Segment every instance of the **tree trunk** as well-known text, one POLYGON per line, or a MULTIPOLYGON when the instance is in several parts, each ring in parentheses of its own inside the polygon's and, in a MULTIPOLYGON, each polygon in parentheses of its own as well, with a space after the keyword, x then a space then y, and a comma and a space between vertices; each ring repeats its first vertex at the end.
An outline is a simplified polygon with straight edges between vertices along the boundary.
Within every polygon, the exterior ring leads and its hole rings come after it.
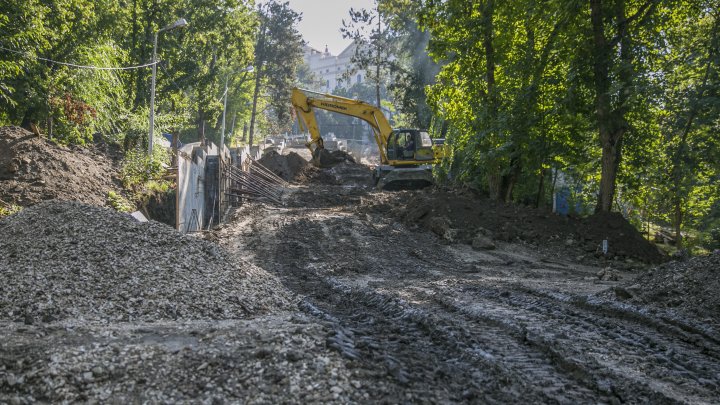
POLYGON ((675 236, 676 246, 677 248, 681 248, 683 243, 681 231, 681 226, 683 219, 682 201, 678 198, 675 198, 674 211, 673 219, 675 236))
POLYGON ((544 169, 541 164, 541 168, 539 174, 539 182, 538 191, 536 196, 535 207, 540 208, 545 206, 545 180, 547 173, 548 169, 544 169))
MULTIPOLYGON (((499 112, 496 90, 495 67, 495 52, 493 44, 493 36, 494 0, 489 0, 482 6, 482 41, 484 52, 486 67, 485 77, 487 88, 487 97, 486 101, 489 106, 489 111, 491 132, 495 132, 497 128, 497 123, 499 112)), ((495 167, 491 168, 488 177, 488 187, 492 198, 505 201, 508 191, 512 192, 512 185, 509 184, 507 178, 501 174, 502 169, 499 164, 495 167)))
POLYGON ((599 196, 595 212, 611 212, 615 191, 617 174, 619 166, 621 154, 621 138, 624 131, 618 131, 614 132, 606 131, 600 134, 602 149, 602 167, 599 196))
MULTIPOLYGON (((607 212, 611 210, 615 193, 616 179, 621 156, 621 139, 626 130, 625 118, 624 118, 630 74, 626 69, 621 69, 620 78, 621 87, 617 93, 620 100, 618 109, 613 111, 611 106, 609 64, 611 63, 612 45, 606 40, 601 0, 590 0, 593 38, 593 68, 595 87, 595 102, 600 144, 602 149, 602 168, 600 186, 596 208, 596 212, 607 212)), ((624 30, 625 26, 621 24, 619 29, 623 39, 621 43, 621 58, 625 64, 630 57, 630 52, 624 30)), ((623 0, 619 0, 617 8, 618 16, 624 13, 623 0)))

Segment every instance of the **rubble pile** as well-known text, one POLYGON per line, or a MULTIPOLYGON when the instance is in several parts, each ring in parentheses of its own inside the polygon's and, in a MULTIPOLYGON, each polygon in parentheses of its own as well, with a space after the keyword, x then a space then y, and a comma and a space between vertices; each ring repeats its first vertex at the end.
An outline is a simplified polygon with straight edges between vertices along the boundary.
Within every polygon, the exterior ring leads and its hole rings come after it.
POLYGON ((24 206, 51 199, 71 200, 99 206, 105 205, 108 191, 118 192, 122 189, 116 167, 108 156, 93 147, 67 147, 59 145, 19 127, 0 127, 0 200, 24 206))
POLYGON ((68 319, 107 321, 148 321, 186 319, 238 319, 293 307, 291 296, 274 277, 254 266, 231 258, 224 250, 209 242, 180 234, 171 228, 156 222, 140 223, 127 214, 74 202, 47 201, 0 220, 0 255, 0 275, 3 287, 0 291, 0 320, 34 323, 68 319))

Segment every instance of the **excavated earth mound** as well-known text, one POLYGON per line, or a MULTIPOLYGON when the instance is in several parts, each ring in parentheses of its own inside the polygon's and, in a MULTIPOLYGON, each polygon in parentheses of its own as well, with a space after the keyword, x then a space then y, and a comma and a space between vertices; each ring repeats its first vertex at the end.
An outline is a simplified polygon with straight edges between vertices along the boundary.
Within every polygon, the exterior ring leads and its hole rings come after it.
POLYGON ((720 267, 720 254, 716 253, 706 256, 693 257, 685 261, 673 261, 654 268, 641 275, 623 288, 613 290, 618 297, 625 299, 629 302, 639 304, 647 304, 670 309, 690 314, 700 319, 706 319, 720 325, 720 267))
POLYGON ((258 162, 271 171, 287 181, 294 181, 299 178, 310 164, 298 154, 294 152, 291 152, 287 155, 281 155, 276 151, 270 150, 261 157, 258 162))
POLYGON ((108 321, 147 321, 185 319, 237 319, 294 307, 291 296, 274 277, 259 268, 232 258, 222 249, 209 242, 180 234, 171 228, 156 222, 139 223, 127 214, 74 202, 47 201, 0 220, 0 284, 0 319, 30 323, 69 319, 108 321))
POLYGON ((365 165, 356 163, 350 160, 346 160, 336 164, 331 167, 317 168, 311 165, 303 172, 301 179, 303 183, 312 184, 339 185, 343 185, 349 187, 363 187, 368 188, 373 186, 372 175, 372 171, 365 165))
POLYGON ((321 149, 316 151, 318 154, 317 158, 321 167, 330 167, 337 164, 345 162, 355 163, 355 160, 346 152, 338 150, 332 151, 325 149, 321 149))
POLYGON ((509 242, 518 239, 562 252, 572 258, 601 257, 602 240, 609 239, 608 258, 621 259, 633 259, 648 263, 660 263, 667 259, 652 243, 647 241, 619 214, 614 213, 595 215, 585 219, 579 219, 555 215, 548 210, 499 202, 480 197, 470 192, 428 189, 423 191, 409 191, 392 193, 388 201, 381 202, 383 210, 390 209, 406 223, 419 225, 452 242, 492 246, 488 241, 496 240, 509 242))
POLYGON ((49 199, 70 200, 101 206, 105 205, 108 191, 116 191, 121 190, 117 172, 111 159, 93 148, 65 147, 53 143, 19 127, 0 127, 0 200, 25 206, 49 199))

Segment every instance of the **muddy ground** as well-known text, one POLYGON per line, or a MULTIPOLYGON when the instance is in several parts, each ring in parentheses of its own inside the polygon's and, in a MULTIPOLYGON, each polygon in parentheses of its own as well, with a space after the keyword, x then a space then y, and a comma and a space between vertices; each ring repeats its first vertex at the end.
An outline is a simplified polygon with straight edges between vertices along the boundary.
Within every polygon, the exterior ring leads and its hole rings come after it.
MULTIPOLYGON (((520 209, 521 221, 512 217, 513 207, 495 207, 458 191, 440 190, 390 193, 374 190, 368 167, 347 162, 322 170, 301 168, 279 207, 250 202, 237 209, 226 224, 204 238, 221 247, 164 232, 160 224, 135 225, 118 216, 96 211, 101 221, 78 217, 61 226, 64 232, 21 231, 34 223, 31 217, 12 216, 0 222, 41 251, 46 245, 48 260, 72 260, 72 274, 54 270, 61 263, 41 273, 13 242, 14 259, 23 266, 0 266, 0 275, 21 287, 26 294, 5 293, 0 308, 0 403, 63 402, 417 403, 717 403, 720 392, 720 328, 712 284, 716 256, 656 267, 640 260, 647 247, 631 247, 606 255, 598 254, 592 227, 520 209), (253 277, 251 284, 275 286, 262 295, 237 293, 233 305, 257 299, 288 303, 263 309, 206 313, 206 309, 184 299, 217 302, 228 299, 224 291, 235 287, 192 289, 194 274, 219 275, 227 283, 227 262, 253 277), (62 320, 19 317, 21 305, 57 306, 74 300, 51 299, 36 286, 58 277, 67 285, 83 285, 83 312, 61 311, 62 320), (92 268, 116 259, 117 284, 142 285, 129 303, 92 277, 92 268), (185 316, 173 317, 145 310, 137 320, 114 316, 174 296, 189 306, 185 316), (86 253, 60 253, 89 227, 102 236, 115 226, 123 230, 108 248, 96 241, 86 253), (144 261, 153 266, 151 279, 169 280, 146 285, 128 269, 144 261), (137 237, 151 259, 133 254, 137 237), (17 268, 25 269, 21 275, 7 276, 17 268), (705 283, 709 288, 695 289, 691 284, 705 283)), ((619 243, 635 238, 617 218, 609 222, 619 243)), ((36 210, 42 216, 53 210, 36 210)))
MULTIPOLYGON (((542 234, 534 234, 535 244, 523 238, 491 238, 494 248, 483 248, 461 241, 452 241, 417 222, 408 224, 401 208, 391 209, 404 194, 378 192, 366 181, 369 171, 363 166, 341 164, 329 174, 346 179, 344 184, 314 181, 290 188, 283 208, 248 203, 236 212, 231 222, 212 237, 230 251, 280 277, 286 287, 300 296, 302 312, 326 323, 331 328, 326 347, 346 358, 345 366, 365 386, 371 386, 370 401, 394 403, 590 403, 715 403, 720 393, 720 343, 717 319, 696 317, 686 312, 674 312, 648 301, 629 301, 620 291, 651 266, 621 254, 606 258, 587 251, 578 261, 575 244, 588 251, 584 237, 555 231, 561 243, 546 248, 542 234)), ((406 206, 417 205, 417 194, 406 206)), ((629 246, 623 252, 635 252, 629 246)))

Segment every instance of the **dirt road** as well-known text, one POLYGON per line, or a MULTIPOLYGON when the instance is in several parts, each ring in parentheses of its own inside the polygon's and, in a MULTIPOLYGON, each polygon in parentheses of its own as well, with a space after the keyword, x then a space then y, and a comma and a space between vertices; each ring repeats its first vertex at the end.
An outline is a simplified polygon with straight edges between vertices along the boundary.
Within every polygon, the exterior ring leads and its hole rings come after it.
MULTIPOLYGON (((390 214, 366 209, 367 205, 388 196, 369 187, 362 166, 347 166, 331 173, 344 181, 305 184, 291 187, 282 208, 250 203, 235 212, 232 222, 214 236, 233 253, 280 277, 287 288, 299 295, 303 313, 328 326, 327 349, 344 356, 346 370, 363 388, 365 398, 375 402, 590 403, 716 403, 720 395, 720 339, 703 323, 671 317, 662 311, 630 306, 595 294, 618 283, 598 281, 598 267, 573 263, 520 243, 498 243, 497 249, 479 251, 463 244, 448 244, 426 229, 410 229, 390 214)), ((633 278, 633 273, 620 273, 620 277, 633 278)))
POLYGON ((205 237, 227 249, 154 222, 142 224, 116 211, 69 202, 49 201, 0 220, 0 354, 0 403, 246 403, 251 404, 316 403, 717 403, 720 396, 720 342, 716 273, 720 255, 665 264, 654 273, 636 270, 643 257, 652 259, 620 216, 593 226, 518 206, 503 207, 446 191, 386 193, 373 190, 367 167, 347 162, 325 171, 299 165, 280 208, 250 201, 234 212, 231 221, 205 237), (614 254, 598 258, 593 237, 606 237, 612 230, 614 254))

